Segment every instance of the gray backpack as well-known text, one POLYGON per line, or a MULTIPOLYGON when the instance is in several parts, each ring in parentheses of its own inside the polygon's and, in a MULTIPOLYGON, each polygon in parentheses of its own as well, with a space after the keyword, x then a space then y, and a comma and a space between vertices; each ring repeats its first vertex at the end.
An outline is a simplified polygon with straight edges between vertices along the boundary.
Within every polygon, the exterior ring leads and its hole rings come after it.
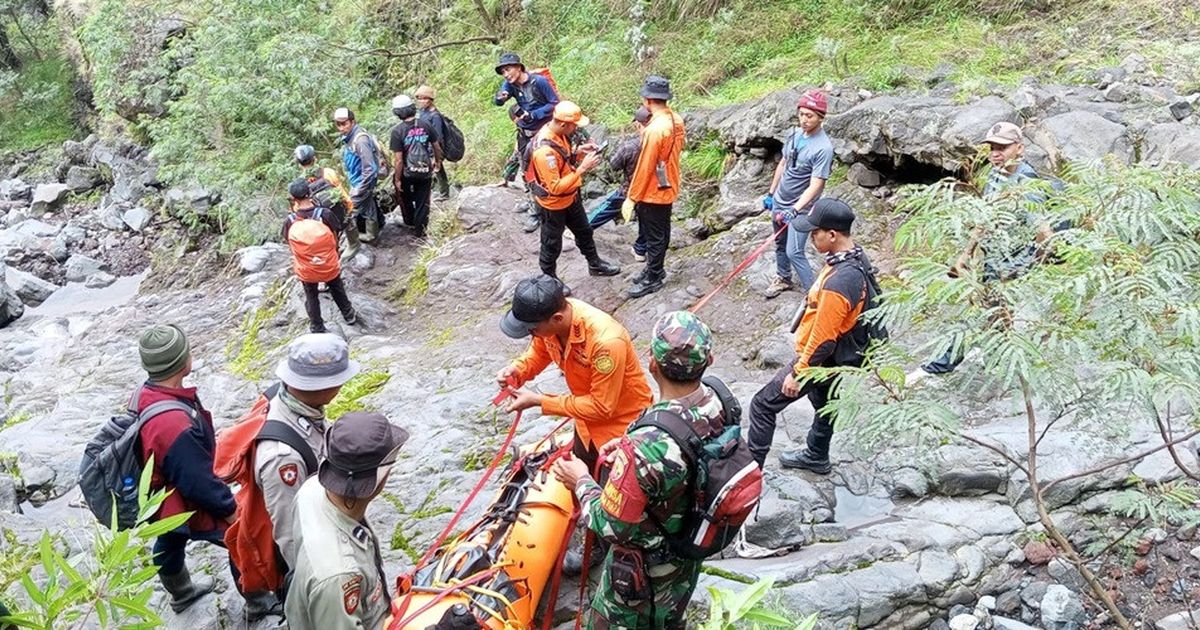
POLYGON ((136 525, 139 512, 138 487, 143 468, 137 449, 141 429, 148 420, 169 411, 184 411, 194 423, 198 411, 187 403, 177 400, 169 400, 153 403, 139 414, 136 410, 136 403, 140 395, 140 389, 133 396, 127 409, 123 414, 112 417, 86 446, 80 465, 79 484, 86 504, 101 524, 107 527, 112 525, 115 508, 117 530, 129 529, 136 525))

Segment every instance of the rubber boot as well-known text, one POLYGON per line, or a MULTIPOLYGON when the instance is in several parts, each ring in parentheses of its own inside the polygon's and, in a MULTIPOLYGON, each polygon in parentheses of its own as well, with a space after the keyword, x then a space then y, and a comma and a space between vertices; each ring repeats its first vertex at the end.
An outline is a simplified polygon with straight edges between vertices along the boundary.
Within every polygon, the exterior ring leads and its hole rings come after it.
POLYGON ((379 234, 380 230, 380 225, 379 221, 367 218, 365 222, 365 228, 364 233, 360 235, 360 241, 369 243, 375 241, 379 234))
POLYGON ((215 587, 215 581, 210 578, 193 581, 186 566, 181 572, 171 575, 159 574, 159 578, 165 589, 172 597, 170 606, 175 613, 181 613, 205 595, 213 591, 215 587))
POLYGON ((269 615, 284 616, 284 606, 274 593, 267 591, 260 591, 242 595, 245 601, 244 612, 247 623, 253 623, 262 619, 269 615))
POLYGON ((343 233, 342 251, 340 253, 340 259, 344 261, 350 261, 357 253, 360 246, 360 240, 356 221, 352 218, 346 222, 346 227, 343 233))

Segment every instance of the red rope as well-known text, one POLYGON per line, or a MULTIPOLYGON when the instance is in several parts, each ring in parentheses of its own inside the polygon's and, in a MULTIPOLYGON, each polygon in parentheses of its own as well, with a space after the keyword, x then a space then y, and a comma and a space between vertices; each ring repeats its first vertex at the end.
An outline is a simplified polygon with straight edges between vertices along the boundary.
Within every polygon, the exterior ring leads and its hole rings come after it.
POLYGON ((689 311, 695 313, 705 306, 715 295, 727 287, 730 282, 742 272, 773 244, 776 238, 789 226, 786 223, 769 237, 757 248, 753 251, 744 259, 711 291, 690 308, 689 311))
MULTIPOLYGON (((448 586, 440 590, 434 598, 408 616, 398 622, 393 622, 390 628, 394 630, 402 630, 411 622, 453 592, 467 586, 473 585, 499 572, 500 567, 494 567, 480 572, 460 582, 448 586)), ((403 615, 411 601, 411 597, 406 597, 395 617, 403 615)))

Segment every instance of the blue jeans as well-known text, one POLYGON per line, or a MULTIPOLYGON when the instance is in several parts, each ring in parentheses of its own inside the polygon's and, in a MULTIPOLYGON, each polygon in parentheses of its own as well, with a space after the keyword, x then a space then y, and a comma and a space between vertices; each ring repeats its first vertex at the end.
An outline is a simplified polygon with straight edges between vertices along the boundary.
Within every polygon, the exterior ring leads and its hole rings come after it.
MULTIPOLYGON (((775 253, 777 273, 780 278, 791 282, 794 273, 802 290, 807 291, 814 282, 815 274, 805 254, 805 246, 809 237, 809 231, 799 230, 790 225, 787 229, 776 236, 776 244, 775 253)), ((774 228, 778 230, 783 224, 773 221, 774 228)))
MULTIPOLYGON (((619 190, 609 194, 600 205, 596 207, 588 217, 590 227, 594 230, 610 221, 614 221, 621 216, 621 208, 626 198, 619 190)), ((640 255, 645 255, 646 251, 645 239, 639 222, 638 236, 633 246, 634 251, 640 255)))

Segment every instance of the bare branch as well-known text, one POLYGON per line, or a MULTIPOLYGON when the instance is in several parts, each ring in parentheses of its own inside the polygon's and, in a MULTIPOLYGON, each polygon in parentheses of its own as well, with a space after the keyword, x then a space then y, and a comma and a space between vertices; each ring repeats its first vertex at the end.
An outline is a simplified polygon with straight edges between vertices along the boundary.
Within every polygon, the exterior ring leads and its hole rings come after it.
POLYGON ((378 56, 393 59, 415 56, 441 48, 479 42, 486 42, 499 45, 499 38, 491 35, 485 35, 450 41, 441 42, 419 49, 400 51, 394 51, 384 48, 367 49, 365 50, 348 47, 332 42, 323 42, 322 45, 338 49, 359 55, 378 56))
POLYGON ((1169 443, 1170 422, 1171 412, 1169 402, 1166 408, 1166 414, 1165 423, 1155 409, 1154 418, 1164 443, 1168 450, 1173 461, 1183 474, 1194 480, 1200 480, 1200 476, 1193 472, 1186 466, 1182 462, 1175 449, 1175 445, 1169 443))
POLYGON ((1011 456, 1007 451, 1000 447, 990 444, 979 439, 963 433, 960 433, 956 436, 961 439, 983 447, 996 453, 1013 465, 1028 477, 1029 475, 1028 468, 1017 459, 1011 456))
POLYGON ((1042 493, 1046 492, 1059 483, 1070 480, 1091 475, 1113 467, 1141 459, 1156 452, 1167 449, 1200 435, 1200 430, 1195 430, 1174 440, 1167 441, 1164 437, 1164 443, 1160 445, 1121 459, 1103 463, 1089 469, 1053 480, 1041 488, 1042 493))

